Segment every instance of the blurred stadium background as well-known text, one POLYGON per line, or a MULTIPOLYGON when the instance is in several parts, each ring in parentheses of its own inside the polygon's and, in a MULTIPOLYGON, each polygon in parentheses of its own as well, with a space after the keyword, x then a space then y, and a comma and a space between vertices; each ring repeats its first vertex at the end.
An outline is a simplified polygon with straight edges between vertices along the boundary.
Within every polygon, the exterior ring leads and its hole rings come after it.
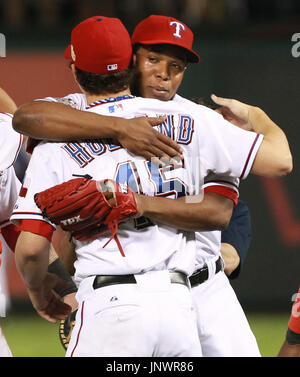
MULTIPOLYGON (((262 108, 286 131, 294 157, 294 172, 284 179, 268 179, 251 176, 240 186, 240 196, 250 206, 253 228, 253 239, 248 256, 240 277, 232 284, 249 318, 252 327, 266 356, 275 356, 284 337, 291 306, 292 295, 297 292, 300 281, 300 206, 298 196, 300 185, 300 152, 298 148, 299 137, 300 81, 300 58, 292 56, 293 35, 300 32, 300 2, 295 0, 112 0, 108 2, 103 0, 9 0, 0 0, 0 32, 6 36, 6 58, 1 58, 0 84, 14 99, 18 105, 31 100, 48 96, 62 96, 77 90, 63 56, 63 51, 69 42, 70 31, 80 21, 93 15, 115 16, 121 18, 130 33, 139 21, 151 14, 164 14, 180 19, 191 27, 195 34, 194 48, 201 56, 201 64, 189 67, 179 93, 188 98, 198 96, 208 99, 211 93, 240 100, 262 108)), ((6 255, 7 285, 10 298, 8 317, 2 321, 10 345, 16 356, 46 356, 39 354, 41 340, 53 341, 60 351, 48 351, 50 356, 62 355, 53 326, 41 322, 34 314, 21 281, 15 269, 12 255, 6 255), (18 326, 25 332, 34 324, 35 333, 40 336, 39 340, 31 339, 37 347, 31 355, 23 337, 14 335, 18 326)), ((16 164, 17 175, 22 180, 28 157, 23 150, 16 164)), ((23 335, 29 343, 32 332, 23 335)))

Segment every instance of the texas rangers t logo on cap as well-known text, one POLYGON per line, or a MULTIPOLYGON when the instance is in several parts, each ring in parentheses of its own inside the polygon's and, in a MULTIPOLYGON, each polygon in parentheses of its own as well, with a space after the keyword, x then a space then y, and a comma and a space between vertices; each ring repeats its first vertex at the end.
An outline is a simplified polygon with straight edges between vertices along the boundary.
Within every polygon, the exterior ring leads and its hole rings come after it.
POLYGON ((183 29, 183 31, 185 30, 185 26, 182 24, 176 21, 172 21, 171 23, 170 21, 170 26, 176 25, 174 26, 176 26, 176 30, 173 34, 176 38, 180 38, 181 40, 182 36, 180 34, 183 29))

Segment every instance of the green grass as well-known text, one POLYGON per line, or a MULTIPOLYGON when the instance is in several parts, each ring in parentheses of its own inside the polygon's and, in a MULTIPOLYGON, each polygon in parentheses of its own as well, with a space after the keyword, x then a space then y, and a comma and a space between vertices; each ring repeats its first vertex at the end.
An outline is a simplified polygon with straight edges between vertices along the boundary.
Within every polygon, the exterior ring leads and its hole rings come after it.
POLYGON ((247 317, 254 335, 255 334, 260 351, 263 357, 273 357, 277 356, 279 350, 285 338, 290 313, 252 313, 247 315, 247 317))
MULTIPOLYGON (((63 357, 65 353, 58 337, 58 324, 52 324, 47 322, 41 318, 34 312, 27 312, 22 314, 10 313, 7 318, 1 320, 1 326, 12 352, 15 357, 63 357)), ((262 356, 267 357, 272 357, 276 356, 281 346, 284 339, 289 317, 289 313, 285 314, 275 313, 252 313, 247 315, 251 327, 256 337, 262 356)))
POLYGON ((65 353, 58 336, 58 324, 52 324, 42 319, 41 317, 34 313, 26 313, 22 314, 14 314, 10 315, 1 321, 1 326, 9 346, 12 352, 14 357, 63 357, 65 353))

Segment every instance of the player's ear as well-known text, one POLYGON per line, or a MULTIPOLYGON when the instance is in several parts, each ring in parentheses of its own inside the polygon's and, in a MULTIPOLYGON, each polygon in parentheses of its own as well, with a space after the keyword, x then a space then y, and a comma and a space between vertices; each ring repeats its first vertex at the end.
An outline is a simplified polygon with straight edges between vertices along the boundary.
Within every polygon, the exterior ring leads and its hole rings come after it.
POLYGON ((74 80, 77 82, 76 71, 75 65, 72 63, 71 65, 70 63, 70 68, 73 75, 74 80))
POLYGON ((135 52, 134 54, 133 52, 132 59, 132 66, 136 66, 137 57, 135 52))

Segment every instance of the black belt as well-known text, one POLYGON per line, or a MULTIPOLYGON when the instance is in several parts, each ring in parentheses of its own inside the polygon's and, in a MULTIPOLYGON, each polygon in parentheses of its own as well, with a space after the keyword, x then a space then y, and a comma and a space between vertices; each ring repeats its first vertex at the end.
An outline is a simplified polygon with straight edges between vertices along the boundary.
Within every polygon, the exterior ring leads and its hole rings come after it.
MULTIPOLYGON (((95 289, 100 288, 111 285, 120 284, 135 284, 137 283, 135 278, 133 274, 129 274, 131 275, 96 275, 96 276, 93 283, 93 288, 95 289)), ((184 285, 188 287, 189 287, 188 277, 184 274, 180 272, 169 272, 171 284, 172 283, 182 284, 184 285)))
MULTIPOLYGON (((209 272, 208 267, 207 265, 203 265, 205 266, 203 267, 198 270, 192 275, 191 275, 189 279, 191 284, 191 287, 197 286, 197 285, 201 284, 207 280, 209 276, 209 272)), ((215 271, 216 274, 222 270, 223 264, 220 256, 215 263, 216 266, 215 271)))

